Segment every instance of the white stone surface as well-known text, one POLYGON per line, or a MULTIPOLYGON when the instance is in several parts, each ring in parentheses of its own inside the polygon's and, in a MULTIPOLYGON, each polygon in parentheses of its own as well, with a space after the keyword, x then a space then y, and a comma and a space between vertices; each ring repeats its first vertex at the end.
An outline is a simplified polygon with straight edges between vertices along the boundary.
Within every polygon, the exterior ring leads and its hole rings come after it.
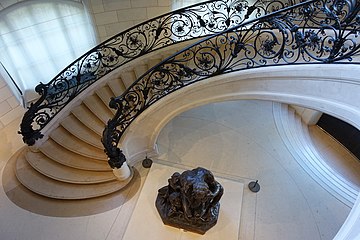
POLYGON ((121 10, 117 10, 118 18, 119 20, 123 21, 140 20, 145 20, 146 18, 146 8, 136 8, 134 9, 129 9, 121 10))
MULTIPOLYGON (((112 36, 125 30, 126 29, 146 20, 164 13, 171 11, 171 0, 120 0, 90 0, 89 2, 91 13, 94 18, 100 41, 105 40, 112 36)), ((177 3, 181 5, 183 3, 177 3)))
POLYGON ((353 65, 322 65, 312 64, 301 66, 285 66, 267 67, 266 70, 260 68, 249 71, 244 71, 227 74, 196 83, 189 87, 181 89, 163 98, 143 112, 130 126, 120 140, 120 144, 129 159, 141 152, 153 151, 158 134, 168 121, 180 113, 193 108, 210 103, 240 99, 259 99, 299 105, 330 114, 351 124, 360 129, 360 98, 360 80, 354 76, 360 75, 360 68, 353 65))
POLYGON ((127 163, 125 162, 124 162, 121 167, 122 168, 117 168, 113 169, 113 172, 115 176, 119 181, 123 181, 127 179, 131 176, 131 172, 129 167, 127 163))
POLYGON ((224 194, 220 201, 220 209, 219 218, 217 224, 203 235, 192 233, 176 228, 164 225, 155 207, 155 202, 157 195, 157 190, 168 184, 167 181, 174 172, 182 172, 186 170, 157 164, 153 164, 149 173, 130 221, 125 233, 123 240, 134 240, 143 239, 152 240, 167 239, 190 240, 200 239, 213 240, 225 239, 228 240, 237 240, 240 223, 241 207, 243 192, 243 183, 237 182, 221 178, 215 176, 216 180, 224 187, 224 194))
MULTIPOLYGON (((16 119, 18 117, 24 112, 23 107, 20 106, 20 104, 19 100, 14 95, 11 91, 8 84, 12 83, 4 69, 0 66, 0 129, 16 119), (7 80, 4 79, 6 78, 7 80)), ((17 91, 14 84, 12 87, 13 91, 17 91)), ((20 95, 17 97, 21 98, 20 95)))
MULTIPOLYGON (((274 120, 281 138, 291 153, 293 157, 306 172, 320 185, 338 199, 351 208, 356 201, 359 191, 360 184, 357 185, 342 176, 337 170, 339 167, 332 169, 336 164, 328 165, 326 159, 331 157, 331 154, 327 156, 323 157, 320 150, 317 150, 317 148, 309 134, 308 126, 301 121, 301 117, 296 113, 292 107, 290 109, 287 105, 275 103, 273 105, 274 120)), ((346 165, 347 170, 346 173, 350 172, 349 164, 344 164, 345 158, 340 165, 346 165)), ((352 158, 353 165, 357 165, 359 170, 360 165, 358 161, 352 158)))
MULTIPOLYGON (((217 108, 205 107, 192 110, 172 120, 168 127, 163 130, 158 140, 161 156, 163 160, 171 156, 175 161, 176 166, 183 163, 196 165, 200 163, 207 164, 217 175, 237 177, 260 177, 261 191, 257 194, 251 193, 245 185, 241 210, 240 239, 251 240, 293 240, 316 239, 331 240, 351 209, 340 207, 340 203, 313 181, 307 174, 300 170, 281 140, 276 137, 276 128, 271 127, 273 123, 271 108, 271 103, 259 101, 242 101, 237 104, 225 103, 217 108), (161 150, 165 148, 171 150, 166 154, 161 150), (220 156, 223 161, 218 161, 220 156)), ((13 240, 77 240, 81 239, 92 240, 121 240, 127 225, 127 220, 131 215, 136 199, 130 192, 130 200, 121 206, 96 214, 86 216, 66 217, 54 217, 36 214, 20 207, 11 202, 1 186, 0 193, 0 239, 13 240)), ((20 135, 16 134, 20 118, 0 131, 1 136, 0 167, 1 171, 0 186, 5 185, 4 178, 4 167, 10 157, 18 149, 23 146, 20 135)), ((359 210, 354 209, 347 223, 336 239, 340 240, 347 239, 352 240, 357 239, 359 210), (352 233, 351 226, 355 227, 352 233)), ((50 207, 44 203, 36 207, 46 209, 50 207)), ((56 206, 61 211, 64 207, 60 201, 56 206)), ((33 205, 40 204, 34 201, 33 205)), ((144 224, 148 224, 145 218, 144 224)))
POLYGON ((149 19, 152 18, 159 16, 166 13, 170 11, 170 8, 168 7, 148 7, 147 10, 147 16, 149 19))
POLYGON ((99 25, 109 24, 118 22, 117 13, 116 11, 109 11, 107 12, 101 13, 97 13, 93 16, 95 16, 95 22, 99 25))
POLYGON ((129 0, 120 0, 122 1, 116 0, 104 0, 102 1, 104 6, 105 11, 111 11, 119 9, 127 9, 131 8, 131 1, 129 0))
MULTIPOLYGON (((247 212, 249 206, 241 208, 243 213, 240 231, 240 239, 273 240, 301 240, 305 239, 318 240, 333 239, 351 210, 323 188, 306 173, 296 161, 280 137, 273 116, 274 112, 271 101, 251 101, 235 101, 224 103, 217 103, 204 106, 182 113, 165 126, 159 136, 157 143, 159 150, 159 158, 166 162, 191 167, 202 166, 220 174, 240 177, 244 179, 258 179, 261 186, 260 192, 256 194, 256 198, 247 201, 256 205, 256 212, 247 212)), ((244 191, 244 201, 254 195, 244 191)))

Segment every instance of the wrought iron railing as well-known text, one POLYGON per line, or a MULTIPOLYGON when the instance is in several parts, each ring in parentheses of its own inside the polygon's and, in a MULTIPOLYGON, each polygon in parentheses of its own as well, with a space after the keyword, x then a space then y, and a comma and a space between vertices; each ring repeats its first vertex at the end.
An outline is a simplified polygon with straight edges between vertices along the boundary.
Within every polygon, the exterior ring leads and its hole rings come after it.
POLYGON ((260 17, 266 14, 293 4, 300 0, 271 1, 269 0, 255 0, 253 4, 249 4, 249 0, 220 0, 216 1, 210 1, 198 4, 172 12, 150 20, 133 27, 115 36, 92 49, 72 63, 47 84, 40 84, 34 89, 41 96, 35 103, 31 104, 24 116, 21 124, 19 133, 23 135, 23 141, 29 145, 33 145, 39 139, 43 137, 42 131, 58 113, 78 95, 88 87, 107 74, 121 66, 143 55, 167 46, 180 42, 220 32, 237 25, 248 19, 260 17))
POLYGON ((354 56, 359 54, 359 41, 358 36, 360 28, 359 3, 355 1, 335 0, 313 0, 300 3, 274 12, 262 17, 249 21, 205 39, 168 58, 152 68, 141 77, 120 96, 110 100, 110 107, 116 110, 114 118, 109 121, 103 133, 102 141, 109 159, 109 163, 112 168, 120 168, 125 160, 124 156, 118 145, 124 132, 134 119, 155 102, 177 90, 216 75, 237 71, 260 67, 289 64, 326 63, 347 63, 352 61, 354 56))

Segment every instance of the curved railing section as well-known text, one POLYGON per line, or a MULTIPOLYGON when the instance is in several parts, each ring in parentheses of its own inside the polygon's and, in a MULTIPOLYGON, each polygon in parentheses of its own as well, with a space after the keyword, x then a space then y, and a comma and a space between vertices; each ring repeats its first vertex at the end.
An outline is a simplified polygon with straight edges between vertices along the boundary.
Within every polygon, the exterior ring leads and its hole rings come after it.
POLYGON ((359 12, 360 4, 355 1, 335 0, 313 0, 300 3, 274 12, 262 17, 244 23, 223 32, 207 38, 168 58, 151 69, 141 77, 120 96, 110 101, 110 107, 116 110, 114 118, 109 121, 103 133, 102 141, 109 159, 109 163, 112 168, 120 168, 125 161, 125 157, 118 146, 121 136, 134 119, 150 106, 162 98, 180 89, 213 76, 231 72, 260 67, 289 64, 328 63, 344 63, 353 62, 353 57, 359 54, 359 41, 358 37, 360 20, 359 12))
POLYGON ((210 1, 198 4, 172 12, 150 20, 133 27, 115 36, 92 49, 72 63, 47 84, 39 84, 34 90, 41 96, 35 103, 31 104, 28 110, 23 117, 19 132, 23 137, 23 141, 29 145, 34 145, 37 140, 43 137, 41 130, 69 103, 80 93, 102 77, 126 63, 155 50, 180 42, 220 32, 237 25, 249 19, 258 17, 293 4, 298 0, 273 1, 267 0, 255 0, 253 4, 250 4, 249 0, 219 0, 217 1, 210 1))

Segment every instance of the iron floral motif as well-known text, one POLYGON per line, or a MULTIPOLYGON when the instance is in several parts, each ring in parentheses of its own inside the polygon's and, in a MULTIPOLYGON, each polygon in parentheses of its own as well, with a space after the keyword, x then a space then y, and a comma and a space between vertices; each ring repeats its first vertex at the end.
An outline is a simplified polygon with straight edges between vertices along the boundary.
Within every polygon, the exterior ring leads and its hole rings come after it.
POLYGON ((197 4, 186 8, 180 9, 142 23, 114 36, 106 41, 95 47, 72 63, 47 84, 40 84, 41 91, 37 91, 40 97, 36 103, 30 105, 22 121, 19 133, 23 135, 23 141, 29 145, 33 145, 42 135, 41 130, 69 103, 78 95, 99 79, 123 65, 139 57, 156 50, 173 44, 191 39, 205 36, 220 32, 237 25, 251 18, 255 18, 265 14, 275 8, 280 8, 290 4, 294 1, 280 1, 258 0, 251 6, 247 0, 217 0, 197 4))
MULTIPOLYGON (((359 54, 358 38, 360 27, 358 14, 360 7, 360 3, 355 6, 352 1, 346 1, 345 5, 341 3, 341 12, 338 8, 339 1, 323 0, 314 0, 296 5, 267 15, 209 37, 189 47, 166 59, 151 69, 135 82, 123 95, 116 98, 126 110, 114 108, 120 118, 114 118, 119 139, 133 120, 152 104, 167 95, 181 88, 216 75, 253 68, 289 64, 326 63, 340 62, 344 63, 352 61, 352 57, 359 54), (130 102, 129 96, 134 96, 130 102)), ((116 146, 119 141, 111 143, 116 146)))

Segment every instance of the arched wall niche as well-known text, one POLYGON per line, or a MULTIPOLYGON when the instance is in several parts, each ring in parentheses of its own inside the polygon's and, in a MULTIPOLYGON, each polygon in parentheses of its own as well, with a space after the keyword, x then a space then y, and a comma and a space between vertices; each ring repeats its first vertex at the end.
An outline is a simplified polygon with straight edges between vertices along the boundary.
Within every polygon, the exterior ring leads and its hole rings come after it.
POLYGON ((194 84, 177 91, 165 97, 147 109, 128 127, 119 144, 124 151, 130 163, 142 159, 146 153, 150 154, 156 152, 156 140, 162 128, 177 115, 188 110, 211 103, 235 100, 248 100, 252 99, 272 101, 296 105, 326 113, 338 118, 360 129, 360 81, 357 77, 360 73, 360 68, 356 65, 337 65, 311 64, 311 65, 267 67, 220 75, 194 84))
MULTIPOLYGON (((210 103, 235 100, 266 100, 301 106, 323 112, 338 118, 360 129, 360 78, 360 66, 353 64, 310 64, 297 66, 293 65, 261 68, 221 75, 189 86, 175 92, 163 98, 143 112, 128 128, 124 134, 119 144, 127 157, 130 165, 143 159, 146 153, 150 156, 156 153, 156 140, 163 127, 176 116, 185 111, 210 103)), ((360 237, 358 230, 360 226, 360 197, 358 197, 351 212, 343 225, 333 240, 352 240, 360 237)))

